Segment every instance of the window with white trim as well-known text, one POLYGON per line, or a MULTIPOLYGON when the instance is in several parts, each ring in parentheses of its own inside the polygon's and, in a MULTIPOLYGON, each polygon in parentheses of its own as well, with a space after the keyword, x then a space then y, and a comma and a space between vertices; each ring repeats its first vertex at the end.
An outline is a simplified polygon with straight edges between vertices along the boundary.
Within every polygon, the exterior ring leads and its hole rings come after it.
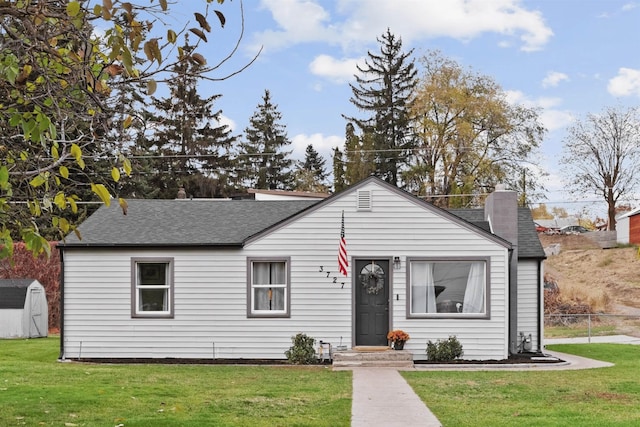
POLYGON ((161 318, 173 317, 173 258, 137 258, 132 260, 132 317, 163 317, 161 318))
POLYGON ((474 259, 441 260, 425 259, 409 259, 408 296, 409 294, 408 309, 409 317, 488 317, 487 301, 488 297, 488 260, 474 259))
POLYGON ((277 259, 255 259, 248 259, 248 317, 289 317, 289 293, 290 289, 289 274, 289 258, 277 259))

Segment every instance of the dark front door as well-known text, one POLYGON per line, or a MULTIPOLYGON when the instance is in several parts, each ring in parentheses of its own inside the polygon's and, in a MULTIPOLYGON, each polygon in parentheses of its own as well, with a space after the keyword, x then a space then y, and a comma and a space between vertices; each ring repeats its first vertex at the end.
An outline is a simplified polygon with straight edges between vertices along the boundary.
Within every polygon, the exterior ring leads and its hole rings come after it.
POLYGON ((389 260, 356 260, 355 267, 355 276, 354 280, 356 312, 356 326, 355 345, 364 346, 386 346, 389 323, 389 260))

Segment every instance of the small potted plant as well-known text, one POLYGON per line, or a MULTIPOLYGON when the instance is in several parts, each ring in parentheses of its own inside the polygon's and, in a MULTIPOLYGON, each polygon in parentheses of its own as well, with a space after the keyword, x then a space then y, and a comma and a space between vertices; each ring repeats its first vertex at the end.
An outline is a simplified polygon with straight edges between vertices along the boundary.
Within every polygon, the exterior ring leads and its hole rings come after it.
POLYGON ((397 329, 390 331, 387 335, 388 340, 390 341, 393 349, 398 350, 402 350, 406 341, 408 341, 410 338, 409 334, 408 334, 402 330, 397 329))

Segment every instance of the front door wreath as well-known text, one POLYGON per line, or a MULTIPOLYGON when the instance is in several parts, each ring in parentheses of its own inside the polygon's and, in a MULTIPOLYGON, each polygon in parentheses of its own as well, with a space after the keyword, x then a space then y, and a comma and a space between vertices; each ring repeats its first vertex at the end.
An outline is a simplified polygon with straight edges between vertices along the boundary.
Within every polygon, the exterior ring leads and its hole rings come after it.
POLYGON ((384 287, 384 270, 378 265, 372 262, 370 265, 365 265, 361 271, 360 275, 361 277, 361 284, 367 293, 373 295, 377 295, 384 287))

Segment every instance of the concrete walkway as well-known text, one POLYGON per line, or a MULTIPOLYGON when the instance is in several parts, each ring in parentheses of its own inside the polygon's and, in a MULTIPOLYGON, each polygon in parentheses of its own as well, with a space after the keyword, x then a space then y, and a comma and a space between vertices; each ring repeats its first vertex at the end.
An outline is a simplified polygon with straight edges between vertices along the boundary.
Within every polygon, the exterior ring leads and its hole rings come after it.
POLYGON ((379 368, 357 367, 351 369, 353 373, 353 394, 351 427, 374 427, 378 426, 391 427, 438 427, 442 425, 416 394, 395 368, 379 368))
MULTIPOLYGON (((393 427, 440 427, 442 424, 420 399, 395 368, 355 367, 349 369, 353 371, 353 391, 351 427, 374 427, 378 426, 393 427)), ((503 365, 491 364, 459 365, 417 365, 412 370, 535 370, 564 370, 601 368, 614 366, 610 363, 563 353, 545 350, 545 353, 564 360, 560 363, 538 363, 503 365)), ((595 337, 590 338, 590 343, 603 343, 640 344, 640 338, 620 335, 619 336, 595 337)), ((589 343, 588 338, 571 338, 569 339, 546 339, 545 344, 589 343)))

